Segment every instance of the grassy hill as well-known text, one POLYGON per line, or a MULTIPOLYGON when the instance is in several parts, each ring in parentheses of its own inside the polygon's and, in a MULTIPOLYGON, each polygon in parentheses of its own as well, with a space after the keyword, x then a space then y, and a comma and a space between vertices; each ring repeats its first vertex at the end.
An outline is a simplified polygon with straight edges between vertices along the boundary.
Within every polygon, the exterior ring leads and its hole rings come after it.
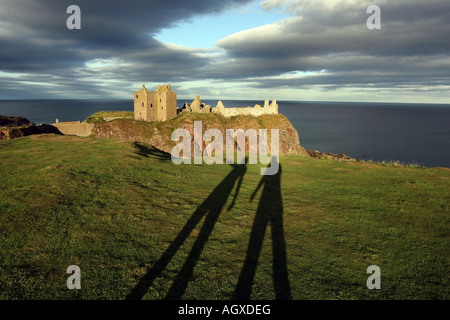
MULTIPOLYGON (((203 133, 210 129, 217 129, 221 132, 223 137, 226 137, 226 129, 242 130, 253 129, 258 133, 258 129, 267 129, 268 149, 270 153, 271 129, 275 129, 279 130, 279 150, 280 154, 289 155, 296 154, 308 156, 307 151, 300 145, 299 136, 297 132, 288 119, 283 114, 269 115, 263 115, 258 117, 250 116, 244 116, 224 117, 218 114, 182 113, 176 117, 164 122, 154 121, 155 122, 140 121, 136 121, 132 119, 119 119, 107 122, 99 121, 93 130, 92 135, 99 138, 113 138, 121 140, 145 142, 163 151, 170 152, 178 142, 171 141, 171 136, 175 129, 181 128, 187 130, 193 138, 194 134, 194 124, 196 120, 202 123, 202 129, 203 133)), ((94 119, 99 117, 95 114, 90 117, 94 119)), ((248 145, 244 148, 248 151, 248 145)))
POLYGON ((43 135, 37 135, 0 143, 0 299, 161 299, 165 298, 204 299, 227 299, 249 296, 253 299, 291 298, 296 299, 449 299, 449 228, 450 170, 442 168, 409 168, 358 162, 342 162, 309 158, 294 155, 280 157, 281 175, 263 178, 259 173, 259 165, 238 166, 222 165, 174 165, 167 154, 144 144, 109 139, 43 135), (68 290, 66 268, 74 264, 81 268, 82 290, 68 290), (381 270, 381 290, 369 290, 366 286, 368 265, 378 265, 381 270))
POLYGON ((89 123, 99 123, 103 122, 105 118, 125 118, 134 119, 134 112, 130 111, 100 111, 91 115, 82 122, 89 123))

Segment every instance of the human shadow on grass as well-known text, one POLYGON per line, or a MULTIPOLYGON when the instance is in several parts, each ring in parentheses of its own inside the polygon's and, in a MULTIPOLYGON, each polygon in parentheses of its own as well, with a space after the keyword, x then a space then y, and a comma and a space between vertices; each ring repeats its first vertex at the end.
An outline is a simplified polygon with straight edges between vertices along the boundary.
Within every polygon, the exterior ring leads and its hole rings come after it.
POLYGON ((147 158, 154 158, 161 161, 167 161, 171 160, 171 154, 164 151, 158 149, 152 146, 149 147, 139 142, 134 142, 134 147, 136 148, 136 152, 139 156, 147 158))
MULTIPOLYGON (((281 191, 281 165, 279 165, 279 169, 277 173, 273 175, 263 175, 257 187, 249 200, 252 201, 260 188, 263 187, 261 196, 254 220, 251 233, 245 260, 233 297, 236 300, 249 300, 251 296, 252 287, 266 231, 269 224, 271 228, 273 262, 273 280, 276 300, 291 300, 291 291, 288 277, 286 245, 285 241, 283 223, 283 207, 281 191)), ((272 157, 272 166, 274 161, 277 161, 276 157, 272 157)))
POLYGON ((237 183, 235 194, 228 210, 233 206, 239 192, 247 167, 243 164, 232 164, 232 170, 212 192, 203 203, 199 206, 186 223, 180 232, 160 258, 143 277, 127 297, 127 299, 141 299, 168 265, 189 236, 200 221, 205 217, 205 219, 197 238, 184 264, 178 274, 175 278, 165 299, 181 299, 187 287, 195 266, 222 210, 236 183, 237 183))

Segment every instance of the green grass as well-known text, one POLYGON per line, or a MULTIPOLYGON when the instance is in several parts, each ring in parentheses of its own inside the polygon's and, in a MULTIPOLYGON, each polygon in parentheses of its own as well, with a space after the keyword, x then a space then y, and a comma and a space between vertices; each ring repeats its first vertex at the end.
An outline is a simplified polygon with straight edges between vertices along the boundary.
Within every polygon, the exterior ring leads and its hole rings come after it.
MULTIPOLYGON (((227 180, 232 169, 230 165, 174 165, 168 156, 146 145, 103 139, 37 135, 0 143, 0 299, 124 299, 139 288, 140 299, 164 299, 172 288, 185 299, 232 299, 244 264, 255 216, 260 201, 270 204, 279 200, 275 193, 261 201, 262 188, 250 199, 260 180, 259 165, 248 165, 233 207, 228 210, 238 186, 227 180), (202 211, 202 202, 208 209, 221 211, 218 217, 197 215, 199 220, 175 250, 171 250, 189 219, 202 211), (68 290, 66 268, 74 264, 81 268, 81 290, 68 290), (167 252, 171 255, 151 283, 144 281, 167 252), (185 278, 177 277, 184 266, 193 272, 181 273, 185 278), (219 193, 224 190, 231 191, 231 195, 219 193)), ((450 170, 442 168, 400 167, 370 163, 309 159, 298 156, 281 157, 281 190, 288 279, 292 299, 449 299, 449 188, 450 170), (378 265, 381 269, 381 290, 369 290, 366 286, 368 265, 378 265)), ((272 231, 269 225, 265 235, 251 289, 251 299, 272 299, 276 298, 273 271, 272 231)))
POLYGON ((134 112, 130 111, 100 111, 93 114, 84 120, 83 122, 90 123, 94 123, 104 122, 103 118, 110 117, 114 117, 129 118, 134 119, 134 112))

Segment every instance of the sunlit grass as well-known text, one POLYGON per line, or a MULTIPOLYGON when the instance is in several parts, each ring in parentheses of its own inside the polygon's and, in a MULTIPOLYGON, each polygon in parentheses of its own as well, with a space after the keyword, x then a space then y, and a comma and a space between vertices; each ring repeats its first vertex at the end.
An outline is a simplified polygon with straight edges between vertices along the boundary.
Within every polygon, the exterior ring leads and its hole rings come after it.
MULTIPOLYGON (((146 145, 102 139, 42 135, 0 142, 0 299, 125 299, 163 254, 201 204, 232 170, 230 165, 174 165, 166 154, 146 145), (66 286, 66 267, 74 264, 81 268, 82 290, 68 290, 66 286)), ((289 281, 292 299, 449 299, 449 183, 450 173, 448 169, 408 167, 356 162, 342 162, 290 156, 281 157, 281 189, 289 281), (380 265, 382 290, 368 290, 366 285, 368 265, 380 265)), ((261 189, 252 202, 250 199, 260 180, 259 165, 248 165, 240 190, 233 207, 228 210, 236 189, 235 184, 203 248, 182 298, 189 299, 231 299, 246 256, 251 230, 261 194, 261 189)), ((145 292, 143 299, 164 299, 190 252, 206 220, 203 216, 163 271, 145 292)), ((275 299, 272 270, 273 256, 270 226, 266 232, 252 288, 252 299, 275 299)))

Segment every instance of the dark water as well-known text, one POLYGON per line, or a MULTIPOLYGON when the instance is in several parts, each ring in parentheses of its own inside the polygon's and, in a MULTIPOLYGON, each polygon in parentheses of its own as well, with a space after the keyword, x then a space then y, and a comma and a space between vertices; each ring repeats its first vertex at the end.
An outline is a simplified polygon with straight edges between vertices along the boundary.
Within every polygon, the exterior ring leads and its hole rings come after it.
POLYGON ((94 113, 100 111, 133 111, 133 100, 126 100, 0 100, 0 115, 22 116, 37 124, 44 123, 55 123, 56 117, 61 121, 82 121, 94 113))
MULTIPOLYGON (((344 153, 359 159, 370 159, 376 161, 399 161, 405 163, 416 163, 428 166, 441 166, 450 167, 450 105, 402 104, 376 103, 319 102, 287 102, 279 101, 279 111, 288 118, 299 133, 301 145, 308 149, 318 150, 322 152, 344 153)), ((96 111, 106 111, 133 110, 133 100, 22 100, 0 101, 0 115, 18 115, 23 116, 36 123, 54 123, 56 118, 65 121, 83 120, 96 111)), ((257 103, 262 105, 263 101, 224 101, 225 107, 244 106, 252 106, 257 103)), ((204 100, 213 107, 217 104, 217 100, 204 100)), ((180 108, 184 101, 180 99, 178 103, 180 108)))

